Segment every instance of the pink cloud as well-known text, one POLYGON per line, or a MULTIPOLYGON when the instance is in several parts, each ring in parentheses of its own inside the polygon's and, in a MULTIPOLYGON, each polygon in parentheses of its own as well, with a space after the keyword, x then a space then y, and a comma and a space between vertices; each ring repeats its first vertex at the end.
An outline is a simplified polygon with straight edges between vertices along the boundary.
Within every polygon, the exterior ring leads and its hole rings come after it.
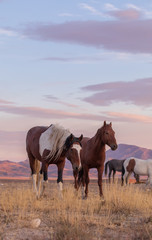
POLYGON ((116 121, 125 122, 139 122, 152 123, 152 117, 148 116, 141 115, 135 114, 124 113, 120 112, 122 113, 118 112, 105 112, 106 115, 110 117, 108 118, 111 118, 111 121, 115 121, 116 119, 116 121))
POLYGON ((13 102, 1 99, 0 100, 0 104, 13 104, 13 102))
POLYGON ((142 15, 141 12, 142 11, 138 11, 140 10, 129 8, 131 9, 124 10, 120 10, 110 11, 109 13, 110 15, 115 17, 120 20, 136 20, 140 19, 142 15))
POLYGON ((74 112, 67 112, 60 110, 48 109, 36 107, 22 107, 7 105, 0 105, 0 111, 6 113, 26 116, 38 118, 46 118, 50 119, 55 118, 64 119, 73 118, 77 119, 94 120, 98 120, 105 119, 105 116, 89 114, 81 114, 74 112))
POLYGON ((51 23, 45 24, 40 23, 38 24, 31 24, 25 29, 23 31, 26 36, 32 39, 43 41, 66 42, 73 44, 78 44, 91 46, 93 47, 109 49, 109 50, 122 51, 134 53, 152 53, 152 46, 151 42, 152 36, 152 19, 147 20, 117 21, 71 21, 59 24, 55 24, 51 23))
POLYGON ((94 105, 104 106, 108 106, 114 102, 121 102, 128 103, 140 106, 148 107, 152 106, 152 78, 149 78, 145 79, 139 79, 135 81, 131 82, 112 82, 93 85, 87 86, 82 88, 82 90, 96 92, 90 96, 83 99, 85 101, 90 103, 94 105))

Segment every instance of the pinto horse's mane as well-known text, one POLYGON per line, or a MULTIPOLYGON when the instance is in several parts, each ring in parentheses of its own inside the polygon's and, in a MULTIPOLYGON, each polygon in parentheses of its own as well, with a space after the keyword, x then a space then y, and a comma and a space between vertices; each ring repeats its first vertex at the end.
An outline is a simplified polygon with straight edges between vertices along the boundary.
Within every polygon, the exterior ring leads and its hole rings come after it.
POLYGON ((45 149, 45 148, 50 150, 50 152, 47 157, 47 159, 50 158, 50 159, 55 161, 56 160, 60 157, 62 152, 64 148, 65 142, 68 136, 71 134, 69 130, 64 128, 58 124, 53 124, 49 126, 45 132, 41 135, 40 140, 42 144, 43 141, 43 145, 40 144, 40 153, 41 151, 42 153, 41 148, 45 149), (45 147, 44 145, 45 143, 45 147))

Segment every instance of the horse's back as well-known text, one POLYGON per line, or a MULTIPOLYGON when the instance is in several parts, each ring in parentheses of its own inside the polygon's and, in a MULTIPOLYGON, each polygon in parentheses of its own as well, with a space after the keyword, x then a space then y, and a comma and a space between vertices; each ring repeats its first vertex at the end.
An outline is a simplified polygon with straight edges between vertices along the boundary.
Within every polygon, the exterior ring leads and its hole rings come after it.
POLYGON ((151 172, 152 170, 152 159, 145 160, 137 158, 131 157, 127 159, 126 159, 124 163, 124 166, 126 170, 130 168, 131 167, 134 173, 135 172, 136 174, 143 175, 148 175, 150 169, 151 172))
POLYGON ((119 172, 122 172, 122 169, 124 160, 113 159, 109 161, 109 167, 112 171, 112 169, 119 172))

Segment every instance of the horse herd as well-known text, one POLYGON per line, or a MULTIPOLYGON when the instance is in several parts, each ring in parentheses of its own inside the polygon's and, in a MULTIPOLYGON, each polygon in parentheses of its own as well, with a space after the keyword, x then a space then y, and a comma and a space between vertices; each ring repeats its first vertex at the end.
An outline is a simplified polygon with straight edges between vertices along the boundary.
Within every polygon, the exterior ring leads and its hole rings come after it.
MULTIPOLYGON (((31 170, 33 185, 33 189, 38 199, 42 195, 47 185, 48 179, 48 166, 51 164, 57 164, 58 174, 57 182, 59 187, 59 191, 62 196, 63 180, 62 176, 66 158, 71 162, 73 170, 73 174, 75 182, 75 187, 77 190, 81 184, 82 186, 82 198, 87 198, 88 194, 89 174, 89 169, 96 168, 98 173, 98 179, 99 193, 101 197, 103 197, 102 184, 102 179, 104 168, 105 156, 106 150, 105 146, 108 145, 113 151, 117 149, 117 144, 114 131, 112 128, 112 123, 108 124, 104 121, 103 125, 100 127, 92 138, 87 138, 82 135, 79 137, 74 136, 70 131, 57 124, 52 124, 48 127, 40 126, 34 127, 29 130, 27 134, 26 141, 26 149, 29 160, 31 170)), ((121 166, 116 171, 121 170, 122 174, 122 184, 125 178, 126 182, 129 176, 133 171, 137 180, 139 174, 149 176, 150 183, 152 183, 152 160, 145 161, 138 159, 132 157, 128 159, 120 161, 121 160, 117 160, 121 166)), ((110 161, 105 164, 105 174, 107 171, 108 164, 110 170, 110 161)), ((109 170, 109 180, 111 174, 109 170)), ((113 172, 114 170, 113 166, 112 168, 113 172)))

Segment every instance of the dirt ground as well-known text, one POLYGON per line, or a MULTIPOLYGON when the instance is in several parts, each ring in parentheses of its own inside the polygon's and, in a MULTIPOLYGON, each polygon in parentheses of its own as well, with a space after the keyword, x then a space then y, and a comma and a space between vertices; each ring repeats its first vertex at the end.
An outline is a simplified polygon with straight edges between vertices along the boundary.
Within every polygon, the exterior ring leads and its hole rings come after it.
MULTIPOLYGON (((67 240, 77 240, 81 239, 86 240, 95 240, 99 239, 108 240, 114 239, 139 240, 148 240, 152 239, 152 206, 147 205, 147 210, 141 212, 138 208, 134 210, 125 206, 124 208, 115 202, 110 203, 114 206, 110 208, 106 204, 101 201, 98 196, 98 189, 96 181, 91 181, 89 188, 89 197, 86 201, 81 199, 80 195, 71 195, 70 191, 73 189, 73 181, 64 181, 64 196, 61 200, 56 191, 57 186, 56 181, 50 180, 47 191, 41 199, 37 200, 31 191, 31 180, 14 180, 0 179, 0 240, 60 240, 58 239, 67 240), (39 226, 34 225, 35 221, 39 226)), ((138 189, 141 186, 137 186, 138 189)))

